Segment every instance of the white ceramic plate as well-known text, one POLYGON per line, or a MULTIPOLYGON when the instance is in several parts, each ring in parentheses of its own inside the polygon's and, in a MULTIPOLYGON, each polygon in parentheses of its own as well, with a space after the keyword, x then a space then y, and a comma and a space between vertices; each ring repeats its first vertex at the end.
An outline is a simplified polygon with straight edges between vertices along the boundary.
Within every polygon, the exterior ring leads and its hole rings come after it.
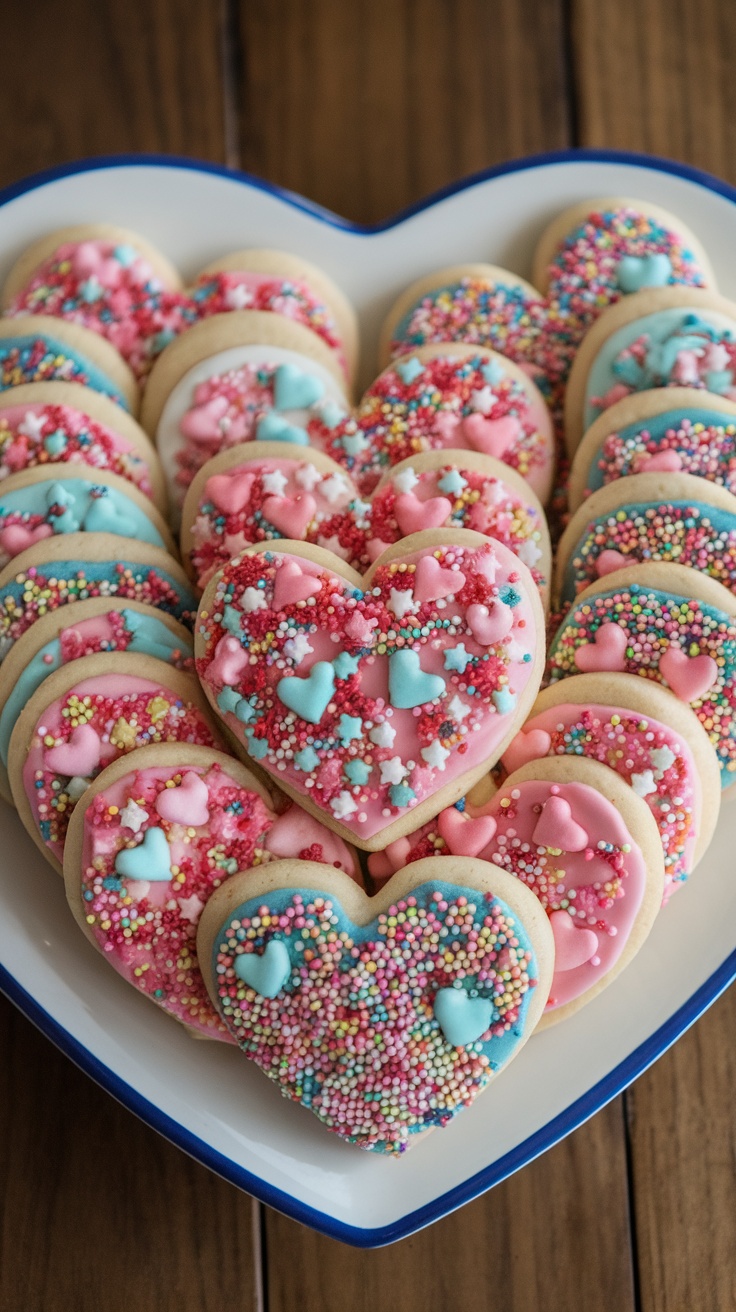
MULTIPOLYGON (((66 906, 62 889, 8 808, 0 809, 0 987, 84 1070, 164 1135, 229 1180, 282 1211, 338 1239, 368 1247, 406 1236, 478 1195, 558 1141, 634 1079, 682 1033, 736 976, 736 884, 732 870, 736 809, 727 799, 714 843, 697 874, 664 911, 644 949, 614 985, 564 1025, 535 1037, 476 1105, 443 1131, 426 1137, 398 1162, 359 1152, 324 1131, 309 1113, 281 1099, 271 1084, 235 1050, 193 1041, 114 974, 83 939, 66 906)), ((326 269, 344 288, 360 312, 364 344, 363 379, 374 373, 376 335, 383 314, 402 286, 434 267, 478 259, 500 264, 529 277, 533 244, 547 221, 569 203, 615 194, 653 200, 680 215, 706 244, 723 292, 736 297, 736 191, 690 169, 643 157, 581 151, 521 161, 463 183, 377 230, 363 230, 255 179, 191 162, 145 157, 86 162, 28 180, 0 195, 0 277, 27 242, 58 226, 85 221, 114 222, 142 231, 188 274, 232 248, 266 245, 301 253, 326 269)))

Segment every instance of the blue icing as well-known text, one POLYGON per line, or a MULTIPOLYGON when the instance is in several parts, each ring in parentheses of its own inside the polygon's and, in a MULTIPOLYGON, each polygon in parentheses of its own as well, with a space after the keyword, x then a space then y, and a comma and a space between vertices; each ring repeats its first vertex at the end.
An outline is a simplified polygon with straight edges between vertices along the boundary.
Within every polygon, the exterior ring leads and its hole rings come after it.
MULTIPOLYGON (((675 500, 662 499, 658 501, 627 503, 589 522, 569 555, 565 568, 560 600, 564 604, 572 604, 579 589, 578 584, 584 580, 586 584, 594 580, 589 579, 586 565, 597 558, 603 550, 619 550, 618 543, 614 540, 595 543, 595 539, 606 533, 606 525, 620 514, 626 517, 644 518, 649 511, 665 505, 683 513, 690 512, 682 521, 685 532, 706 518, 710 522, 716 558, 720 558, 726 545, 725 538, 736 536, 736 514, 705 504, 682 498, 675 500), (583 567, 576 567, 575 561, 585 551, 583 567)), ((640 559, 669 561, 698 568, 696 563, 688 559, 687 554, 669 552, 665 549, 673 543, 670 533, 663 540, 659 555, 650 551, 645 558, 633 552, 630 561, 635 565, 640 559)), ((677 544, 683 543, 685 533, 677 544)))
POLYGON ((146 513, 118 489, 97 484, 93 481, 81 478, 58 481, 51 479, 6 492, 0 491, 0 518, 14 514, 33 516, 43 516, 56 534, 81 530, 89 532, 105 532, 120 536, 133 538, 161 547, 165 546, 163 539, 146 513), (51 514, 52 507, 60 505, 64 508, 61 514, 51 514), (100 489, 101 495, 94 496, 94 488, 100 489))
MULTIPOLYGON (((123 558, 119 561, 83 561, 72 559, 57 559, 37 564, 36 569, 44 578, 69 579, 77 580, 80 575, 84 576, 87 584, 98 585, 103 582, 110 585, 108 595, 117 596, 116 584, 119 580, 119 569, 129 571, 132 579, 138 585, 143 584, 152 573, 171 588, 175 598, 174 604, 164 604, 162 599, 156 607, 189 624, 197 609, 197 600, 191 589, 158 565, 127 561, 123 558)), ((14 577, 3 586, 0 596, 0 660, 4 658, 14 640, 6 630, 9 620, 23 610, 23 599, 26 583, 14 577)), ((91 594, 84 587, 69 593, 68 601, 84 600, 91 594)))
MULTIPOLYGON (((0 755, 3 763, 7 768, 9 743, 16 722, 25 705, 43 681, 63 664, 60 640, 55 638, 44 645, 31 659, 20 673, 14 686, 0 713, 0 755)), ((191 641, 184 644, 169 630, 162 620, 130 610, 125 609, 121 613, 129 632, 135 630, 127 650, 148 654, 169 661, 176 651, 184 650, 185 655, 192 656, 191 641)))
MULTIPOLYGON (((528 1011, 535 990, 530 989, 521 1000, 517 1022, 501 1034, 480 1038, 497 1018, 491 981, 481 981, 469 974, 457 990, 441 986, 430 999, 433 1011, 421 1015, 422 1037, 439 1031, 450 1048, 473 1043, 473 1051, 484 1055, 488 1061, 488 1078, 510 1059, 524 1036, 528 1011), (456 991, 467 995, 471 989, 476 997, 439 1002, 440 1019, 436 1014, 440 996, 456 991), (477 1001, 483 1004, 483 1019, 489 1018, 482 1035, 471 1036, 478 1025, 477 1001)), ((278 929, 258 933, 253 943, 254 952, 237 954, 233 964, 236 974, 252 988, 254 975, 261 988, 270 987, 275 991, 261 996, 277 997, 282 990, 298 990, 304 972, 302 933, 289 935, 278 929), (263 966, 239 965, 240 959, 256 955, 263 966)), ((299 887, 265 891, 235 908, 214 939, 211 960, 213 977, 218 978, 218 952, 223 940, 222 930, 234 920, 248 920, 257 915, 264 904, 278 917, 290 909, 296 896, 300 896, 306 907, 318 896, 330 899, 335 942, 345 935, 358 947, 379 940, 379 925, 375 920, 363 926, 355 925, 335 895, 299 887)), ((412 888, 411 895, 420 909, 431 907, 437 895, 450 906, 462 895, 467 898, 475 930, 480 930, 492 905, 514 921, 514 934, 521 951, 530 953, 529 976, 536 980, 539 967, 529 935, 521 921, 500 898, 486 901, 479 890, 435 879, 412 888)), ((423 1121, 409 1128, 410 1135, 445 1123, 462 1108, 435 1107, 428 1110, 423 1121)), ((377 989, 361 995, 361 1005, 369 1007, 369 1019, 380 1028, 386 1023, 385 1000, 377 989)), ((320 1084, 316 1077, 305 1073, 301 1102, 319 1113, 320 1084)), ((449 952, 465 943, 465 934, 455 926, 449 926, 444 945, 449 952)), ((348 947, 340 960, 335 957, 335 969, 353 964, 348 947)), ((245 1052, 256 1050, 257 1041, 250 1045, 247 1038, 240 1041, 245 1052)), ((373 1151, 383 1152, 380 1143, 373 1151)))
MULTIPOLYGON (((668 431, 672 429, 679 430, 684 420, 711 428, 736 427, 736 417, 725 412, 703 408, 688 408, 668 410, 648 418, 639 419, 617 430, 620 442, 631 450, 630 461, 616 474, 618 479, 634 472, 633 463, 635 456, 640 453, 642 444, 638 439, 641 432, 647 432, 655 445, 664 445, 668 431)), ((724 435, 719 443, 718 455, 725 468, 736 461, 736 430, 730 439, 724 435)), ((592 458, 586 482, 591 493, 604 485, 604 471, 599 467, 600 447, 592 458)))
POLYGON ((620 381, 637 391, 665 385, 670 379, 670 373, 679 350, 732 339, 736 331, 736 325, 717 312, 706 309, 698 316, 680 307, 658 311, 629 323, 610 335, 601 347, 589 370, 586 381, 584 405, 584 430, 588 428, 602 411, 592 404, 592 397, 602 397, 620 381), (650 339, 644 363, 640 364, 629 357, 617 362, 618 355, 644 334, 650 339))
MULTIPOLYGON (((71 349, 68 345, 56 339, 49 333, 31 335, 19 335, 0 339, 0 366, 13 351, 20 351, 21 355, 20 368, 23 369, 23 354, 27 355, 38 340, 43 340, 50 354, 62 357, 73 365, 75 374, 83 373, 87 380, 86 385, 93 390, 108 396, 119 404, 125 411, 130 410, 127 401, 111 380, 96 366, 80 353, 71 349)), ((54 372, 44 373, 43 381, 66 380, 69 375, 63 368, 54 372)), ((39 381, 38 375, 31 370, 23 381, 39 381)), ((6 390, 2 382, 2 370, 0 367, 0 390, 6 390)))

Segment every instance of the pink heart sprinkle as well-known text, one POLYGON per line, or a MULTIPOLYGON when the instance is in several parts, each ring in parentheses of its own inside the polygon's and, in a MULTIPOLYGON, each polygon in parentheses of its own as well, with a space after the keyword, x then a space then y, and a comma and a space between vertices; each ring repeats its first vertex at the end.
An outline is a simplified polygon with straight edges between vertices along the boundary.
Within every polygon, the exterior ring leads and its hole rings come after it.
POLYGON ((253 473, 237 473, 233 471, 228 473, 211 476, 207 481, 204 491, 205 498, 211 500, 218 509, 229 515, 240 513, 246 506, 250 498, 255 478, 253 473))
POLYGON ((164 819, 170 822, 197 827, 207 824, 209 820, 208 790, 204 780, 193 771, 188 771, 178 786, 164 789, 159 795, 155 804, 158 814, 164 819))
POLYGON ((0 545, 7 556, 13 557, 39 541, 53 535, 53 530, 50 525, 43 523, 33 528, 20 524, 10 524, 0 532, 0 545))
POLYGON ((67 741, 44 751, 43 758, 45 768, 70 778, 74 776, 88 777, 94 772, 100 763, 101 753, 100 739, 95 729, 89 724, 82 724, 75 728, 67 741))
POLYGON ((274 608, 279 610, 314 596, 321 590, 322 584, 320 580, 302 570, 301 566, 294 560, 283 560, 276 572, 274 587, 274 608))
POLYGON ((459 593, 465 584, 465 577, 460 570, 444 569, 434 556, 428 555, 420 558, 415 569, 413 590, 416 601, 423 603, 459 593))
POLYGON ((540 729, 532 729, 525 731, 521 729, 503 754, 502 761, 505 769, 510 773, 532 760, 539 760, 546 757, 551 746, 551 737, 549 733, 540 729))
POLYGON ((491 816, 479 816, 472 818, 459 811, 454 805, 440 812, 437 822, 439 833, 451 854, 472 857, 478 856, 494 836, 497 826, 496 820, 491 816))
POLYGON ((489 646, 503 640, 510 632, 513 626, 514 618, 512 609, 502 601, 496 600, 488 606, 475 603, 468 607, 466 614, 468 625, 473 635, 481 645, 489 646))
POLYGON ((489 419, 478 413, 466 416, 463 422, 463 432, 473 448, 500 459, 520 437, 523 430, 519 419, 510 415, 494 420, 489 419))
POLYGON ((208 445, 219 444, 223 439, 223 434, 220 423, 227 413, 230 403, 226 396, 216 395, 209 400, 205 405, 193 408, 186 413, 180 421, 179 427, 184 436, 208 445))
POLYGON ((544 804, 532 836, 532 841, 539 846, 571 853, 584 851, 589 845, 589 837, 584 828, 574 819, 569 802, 565 799, 552 794, 544 804))
POLYGON ((582 644, 575 652, 575 663, 580 672, 615 671, 624 671, 626 667, 625 655, 628 642, 626 631, 614 622, 607 622, 597 629, 593 641, 582 644))
POLYGON ((641 456, 635 463, 635 472, 677 472, 683 468, 683 463, 679 454, 671 450, 666 450, 654 454, 641 456))
POLYGON ((555 973, 572 970, 590 961, 596 954, 599 946, 597 933, 587 928, 577 927, 567 911, 557 909, 549 917, 550 925, 552 929, 555 943, 555 958, 554 967, 555 973))
POLYGON ((663 653, 659 662, 659 672, 667 682, 675 695, 685 702, 694 702, 702 698, 717 680, 718 668, 715 661, 710 655, 703 653, 690 657, 678 647, 670 645, 663 653))
POLYGON ((400 495, 396 500, 394 510, 397 522, 402 533, 407 536, 415 532, 439 527, 445 523, 452 510, 452 503, 446 497, 435 497, 422 502, 413 493, 400 495))
POLYGON ((631 560, 615 549, 605 549, 596 559, 595 566, 598 576, 602 577, 626 566, 638 563, 631 560))
POLYGON ((281 533, 288 538, 301 539, 316 513, 316 501, 309 493, 303 493, 294 497, 282 496, 270 496, 265 499, 262 506, 262 512, 266 519, 281 533))
POLYGON ((233 635, 226 635, 221 638, 216 647, 214 656, 207 669, 207 678, 212 680, 216 685, 231 686, 235 685, 241 672, 248 663, 248 656, 238 640, 233 635))

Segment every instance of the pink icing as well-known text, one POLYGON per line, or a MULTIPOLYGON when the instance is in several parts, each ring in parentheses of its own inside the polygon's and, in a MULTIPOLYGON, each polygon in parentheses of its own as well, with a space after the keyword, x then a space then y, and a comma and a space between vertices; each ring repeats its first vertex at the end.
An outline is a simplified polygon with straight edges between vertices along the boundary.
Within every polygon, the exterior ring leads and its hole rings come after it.
POLYGON ((27 469, 62 462, 82 463, 93 468, 106 469, 127 479, 148 496, 152 495, 150 472, 145 460, 125 438, 80 411, 66 405, 33 403, 0 409, 0 478, 27 469))
POLYGON ((560 755, 582 756, 596 760, 615 770, 648 804, 660 831, 665 861, 665 899, 686 879, 692 867, 701 809, 701 791, 695 760, 688 743, 662 722, 619 707, 566 703, 553 706, 530 718, 501 758, 504 769, 511 773, 527 760, 560 755))
POLYGON ((534 891, 551 917, 556 944, 560 946, 547 1010, 551 1011, 581 997, 611 971, 622 955, 643 901, 647 878, 644 856, 613 805, 593 788, 579 783, 556 785, 529 779, 511 789, 503 788, 489 801, 486 811, 497 821, 496 834, 482 855, 519 878, 534 891), (570 922, 562 925, 561 914, 570 922))
POLYGON ((506 548, 491 542, 480 548, 449 546, 425 550, 378 568, 364 595, 321 564, 279 553, 248 554, 224 567, 209 614, 200 612, 199 625, 206 646, 196 665, 208 696, 247 751, 266 769, 364 838, 371 837, 445 785, 488 760, 511 729, 528 686, 538 641, 530 577, 506 548), (245 653, 260 651, 267 640, 269 660, 246 663, 232 685, 223 681, 219 645, 225 636, 237 636, 245 653), (474 635, 467 616, 473 605, 508 612, 509 621, 495 637, 474 635), (405 705, 390 679, 404 683, 418 703, 405 705), (279 689, 317 719, 305 720, 297 707, 282 702, 279 689), (242 719, 230 707, 242 700, 242 719))
POLYGON ((46 845, 61 861, 69 817, 80 792, 69 791, 71 779, 88 780, 113 761, 133 748, 164 741, 189 742, 218 747, 208 724, 197 707, 170 692, 154 679, 108 674, 85 679, 58 700, 45 707, 33 734, 23 770, 23 782, 33 816, 46 845))

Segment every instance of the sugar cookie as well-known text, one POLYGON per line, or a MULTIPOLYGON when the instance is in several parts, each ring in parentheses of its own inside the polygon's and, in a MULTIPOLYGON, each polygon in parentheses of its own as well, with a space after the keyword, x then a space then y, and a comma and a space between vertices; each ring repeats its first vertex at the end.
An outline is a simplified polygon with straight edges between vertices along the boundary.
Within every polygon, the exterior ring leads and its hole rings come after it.
POLYGON ((24 315, 0 320, 0 392, 21 384, 61 381, 81 384, 108 397, 135 417, 139 408, 139 392, 134 376, 121 356, 106 340, 90 330, 75 324, 41 315, 24 315))

